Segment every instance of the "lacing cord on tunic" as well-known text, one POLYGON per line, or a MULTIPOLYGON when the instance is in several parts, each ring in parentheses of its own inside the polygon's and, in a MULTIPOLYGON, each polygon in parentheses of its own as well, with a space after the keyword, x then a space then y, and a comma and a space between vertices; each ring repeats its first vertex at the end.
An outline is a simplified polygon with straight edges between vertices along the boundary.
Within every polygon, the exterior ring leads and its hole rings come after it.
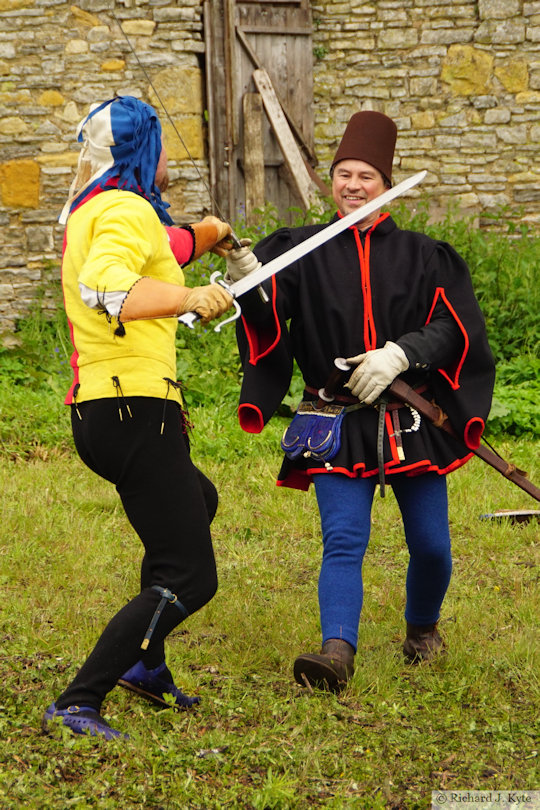
POLYGON ((113 384, 116 390, 116 394, 117 400, 118 410, 120 421, 123 421, 122 407, 122 403, 123 403, 131 419, 132 417, 132 413, 129 404, 124 396, 118 376, 113 376, 112 378, 113 384))
POLYGON ((193 425, 190 420, 188 408, 185 404, 185 400, 183 393, 185 389, 185 385, 180 381, 174 381, 167 377, 162 378, 167 382, 167 389, 163 409, 162 419, 160 433, 162 435, 164 430, 166 407, 169 392, 171 387, 181 392, 182 398, 182 405, 180 406, 182 419, 182 426, 184 434, 189 434, 193 428, 193 425))
POLYGON ((79 419, 80 420, 82 421, 82 416, 79 410, 77 402, 77 398, 80 387, 80 383, 76 383, 73 390, 72 401, 79 419))

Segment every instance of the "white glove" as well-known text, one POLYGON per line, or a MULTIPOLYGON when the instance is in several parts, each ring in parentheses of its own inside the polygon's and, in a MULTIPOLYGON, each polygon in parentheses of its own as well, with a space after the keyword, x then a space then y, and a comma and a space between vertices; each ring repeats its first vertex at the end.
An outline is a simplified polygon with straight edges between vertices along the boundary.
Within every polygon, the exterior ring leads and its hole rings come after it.
POLYGON ((409 368, 409 363, 404 352, 400 346, 388 340, 383 348, 377 349, 346 359, 348 364, 357 365, 345 386, 350 389, 352 394, 367 405, 372 404, 379 396, 393 381, 398 375, 409 368))
POLYGON ((249 247, 253 243, 251 239, 246 238, 240 240, 241 248, 233 249, 226 254, 227 271, 224 277, 225 281, 234 282, 239 280, 260 267, 261 263, 249 247))

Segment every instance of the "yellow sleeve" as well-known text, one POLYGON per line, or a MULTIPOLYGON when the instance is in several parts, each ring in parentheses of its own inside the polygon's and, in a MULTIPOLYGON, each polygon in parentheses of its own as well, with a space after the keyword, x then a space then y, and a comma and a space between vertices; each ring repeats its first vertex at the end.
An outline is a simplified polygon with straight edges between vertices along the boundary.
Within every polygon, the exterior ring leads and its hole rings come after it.
POLYGON ((163 228, 149 203, 136 195, 119 194, 94 218, 88 253, 81 267, 78 278, 79 284, 99 294, 107 293, 128 292, 136 281, 145 273, 145 269, 160 246, 163 235, 163 228))

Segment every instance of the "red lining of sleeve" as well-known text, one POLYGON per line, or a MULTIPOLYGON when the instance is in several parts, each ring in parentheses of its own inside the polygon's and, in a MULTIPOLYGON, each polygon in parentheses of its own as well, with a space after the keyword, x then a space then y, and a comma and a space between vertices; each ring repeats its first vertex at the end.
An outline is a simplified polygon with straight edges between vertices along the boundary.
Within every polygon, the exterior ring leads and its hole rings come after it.
POLYGON ((449 371, 439 368, 438 370, 441 375, 446 378, 453 390, 458 390, 460 386, 459 377, 469 349, 469 340, 467 332, 459 317, 447 298, 444 288, 438 287, 435 292, 431 308, 426 321, 426 325, 430 322, 435 306, 439 297, 441 297, 454 319, 462 333, 464 338, 464 348, 461 357, 449 371))
POLYGON ((257 330, 257 328, 251 326, 242 315, 242 319, 249 347, 249 353, 250 357, 249 361, 251 365, 257 365, 258 361, 265 357, 274 349, 281 339, 281 327, 277 313, 276 306, 276 294, 277 290, 276 286, 275 277, 272 277, 272 302, 274 321, 272 328, 264 331, 257 330))
POLYGON ((485 427, 484 421, 479 417, 472 417, 467 423, 464 430, 464 439, 466 446, 470 449, 474 450, 478 448, 480 444, 480 440, 485 427))
POLYGON ((246 432, 251 433, 258 433, 262 432, 264 425, 264 419, 261 411, 257 406, 247 403, 239 406, 238 411, 238 417, 241 428, 246 432))

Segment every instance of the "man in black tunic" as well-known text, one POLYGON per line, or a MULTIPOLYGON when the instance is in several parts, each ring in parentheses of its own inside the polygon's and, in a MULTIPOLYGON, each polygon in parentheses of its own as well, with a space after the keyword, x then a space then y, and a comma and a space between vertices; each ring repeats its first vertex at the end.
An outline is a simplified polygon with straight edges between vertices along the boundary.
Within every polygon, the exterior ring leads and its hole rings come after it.
MULTIPOLYGON (((475 298, 467 265, 451 246, 418 233, 400 230, 387 212, 377 211, 277 274, 266 285, 269 301, 265 305, 255 292, 242 297, 243 318, 237 334, 244 370, 239 415, 242 429, 258 433, 278 407, 289 386, 295 358, 305 381, 304 400, 314 400, 333 370, 335 357, 344 357, 354 369, 346 385, 337 391, 335 401, 348 407, 342 425, 341 448, 329 465, 312 457, 284 458, 277 485, 306 489, 314 483, 321 520, 323 552, 318 588, 323 647, 318 654, 301 654, 293 664, 296 681, 334 690, 340 689, 353 674, 359 622, 363 602, 362 561, 369 541, 371 508, 376 484, 385 479, 392 487, 401 512, 410 557, 406 581, 404 656, 411 662, 429 660, 444 647, 437 625, 452 569, 445 475, 463 465, 478 445, 490 407, 495 367, 486 337, 484 320, 475 298), (464 446, 401 404, 388 402, 385 413, 379 406, 380 396, 398 375, 441 406, 462 438, 464 446)), ((363 111, 352 115, 331 166, 332 190, 338 218, 366 204, 390 186, 397 129, 392 120, 379 112, 363 111)), ((324 225, 280 229, 261 241, 253 253, 246 247, 228 254, 228 277, 235 280, 309 237, 324 225)))

